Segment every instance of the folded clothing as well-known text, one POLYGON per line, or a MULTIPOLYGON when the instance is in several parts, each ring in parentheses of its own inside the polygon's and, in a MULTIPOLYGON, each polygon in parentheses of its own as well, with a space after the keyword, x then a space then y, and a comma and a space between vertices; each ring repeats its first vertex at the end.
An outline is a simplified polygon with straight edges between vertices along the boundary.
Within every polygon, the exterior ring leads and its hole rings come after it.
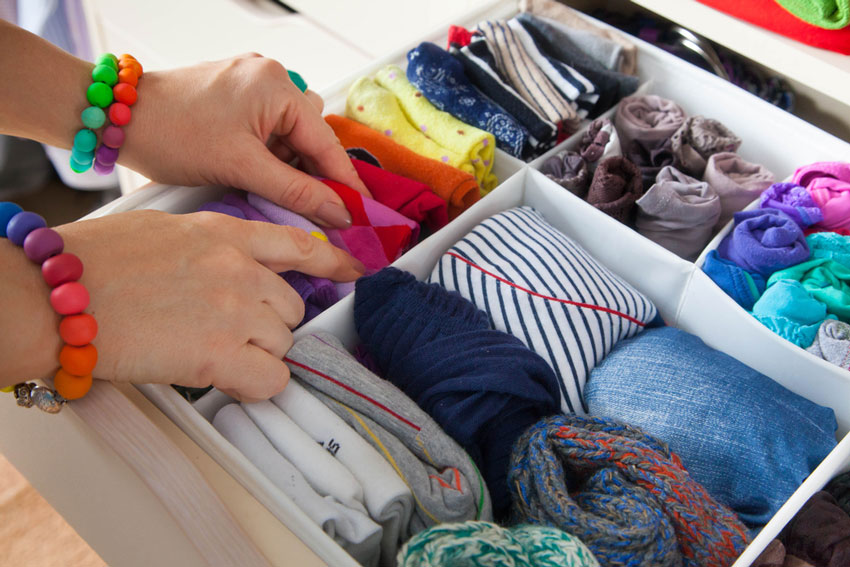
POLYGON ((818 567, 838 567, 850 565, 850 518, 827 491, 819 491, 808 500, 783 530, 779 537, 785 546, 787 553, 806 561, 818 567))
POLYGON ((754 305, 766 288, 765 278, 756 273, 751 273, 745 270, 732 261, 721 258, 716 250, 711 250, 706 256, 701 269, 728 295, 737 303, 747 311, 751 311, 754 305))
POLYGON ((729 567, 749 542, 746 529, 733 512, 717 502, 688 473, 676 455, 662 442, 636 428, 613 420, 588 416, 560 415, 545 419, 528 430, 516 444, 509 477, 517 521, 557 527, 580 538, 603 565, 615 567, 634 566, 682 565, 686 567, 729 567))
POLYGON ((624 98, 618 106, 614 122, 617 129, 624 154, 628 155, 635 152, 632 144, 638 144, 649 150, 662 146, 685 122, 686 115, 683 109, 674 102, 656 95, 639 95, 624 98))
POLYGON ((823 212, 805 188, 795 183, 775 183, 770 186, 760 195, 760 208, 771 208, 779 210, 794 220, 802 229, 823 221, 823 212))
POLYGON ((724 152, 713 155, 709 158, 702 178, 713 188, 720 198, 722 208, 716 229, 718 231, 733 217, 734 213, 742 210, 750 203, 759 197, 764 190, 774 183, 774 175, 763 166, 745 161, 734 153, 724 152))
POLYGON ((498 214, 482 222, 443 255, 435 267, 429 280, 458 293, 486 312, 492 328, 512 334, 547 361, 559 379, 562 412, 585 412, 582 393, 589 371, 606 355, 618 340, 636 334, 657 316, 656 308, 649 299, 599 263, 577 244, 547 223, 540 213, 529 207, 519 207, 498 214))
POLYGON ((807 351, 814 355, 842 368, 850 370, 850 324, 829 318, 824 320, 818 329, 817 334, 813 342, 807 347, 807 351))
POLYGON ((410 533, 416 533, 434 524, 472 520, 491 520, 493 516, 489 493, 480 473, 468 454, 404 393, 388 381, 380 378, 363 367, 344 349, 338 339, 327 333, 315 333, 297 340, 284 360, 293 374, 310 391, 382 454, 412 491, 416 506, 410 521, 410 533))
POLYGON ((836 420, 833 410, 813 403, 731 357, 704 344, 698 337, 671 326, 647 330, 631 339, 620 342, 591 373, 584 393, 591 415, 625 422, 666 443, 679 458, 693 480, 701 484, 713 498, 734 510, 745 523, 752 527, 764 525, 836 445, 836 420))
POLYGON ((448 203, 448 212, 450 221, 480 199, 479 187, 473 176, 441 162, 424 157, 395 142, 383 134, 355 121, 336 115, 327 115, 325 119, 345 149, 364 148, 380 161, 381 167, 388 171, 428 185, 433 192, 448 203))
POLYGON ((807 235, 806 240, 810 249, 812 259, 819 259, 823 258, 833 260, 845 266, 850 267, 850 236, 838 234, 833 232, 820 232, 807 235))
POLYGON ((825 304, 813 298, 800 282, 788 279, 775 281, 755 303, 752 310, 754 317, 771 330, 801 348, 808 348, 815 341, 819 328, 827 317, 827 312, 825 304))
POLYGON ((610 120, 606 118, 601 118, 593 121, 588 127, 582 136, 579 148, 579 152, 582 158, 591 165, 605 158, 621 156, 622 152, 617 132, 610 120))
POLYGON ((789 217, 775 209, 755 209, 734 213, 734 228, 720 243, 718 249, 720 257, 730 260, 749 272, 760 275, 766 278, 775 272, 807 260, 810 255, 809 247, 799 226, 789 217))
POLYGON ((418 223, 423 223, 434 231, 448 224, 447 203, 431 191, 426 184, 403 177, 361 160, 351 159, 359 177, 363 182, 376 201, 396 211, 403 216, 418 223))
POLYGON ((719 121, 701 116, 693 116, 687 118, 680 128, 671 136, 671 142, 675 166, 680 170, 690 175, 702 178, 708 158, 712 155, 725 152, 735 152, 741 146, 741 139, 719 121))
POLYGON ((465 449, 479 467, 489 488, 496 520, 505 520, 511 506, 506 479, 512 445, 525 430, 541 418, 558 412, 560 398, 558 381, 547 362, 512 335, 489 328, 487 315, 461 296, 438 285, 418 282, 412 274, 388 267, 375 275, 358 279, 355 294, 354 321, 358 335, 377 361, 385 377, 407 394, 465 449))
POLYGON ((437 526, 422 532, 407 542, 399 554, 398 567, 447 567, 469 565, 507 565, 543 567, 599 567, 599 563, 587 547, 576 537, 556 528, 529 525, 504 528, 491 522, 469 522, 437 526))
POLYGON ((587 202, 621 222, 629 225, 633 222, 635 201, 643 195, 643 183, 641 171, 635 164, 625 157, 611 157, 603 160, 598 164, 593 176, 587 196, 587 202))
POLYGON ((522 158, 528 139, 528 130, 512 116, 476 88, 465 74, 462 63, 446 51, 432 43, 424 42, 407 53, 408 66, 406 73, 408 80, 438 109, 449 113, 458 119, 490 133, 494 136, 498 148, 518 158, 522 158))
POLYGON ((661 170, 651 188, 636 201, 637 211, 635 226, 639 233, 681 257, 690 260, 695 259, 710 240, 712 230, 720 214, 721 205, 718 196, 708 184, 697 180, 669 166, 661 170))
POLYGON ((541 171, 549 178, 579 197, 584 198, 587 193, 591 179, 590 171, 586 162, 581 155, 569 150, 564 150, 546 159, 541 166, 541 171))
POLYGON ((767 281, 768 288, 781 280, 794 280, 800 283, 813 298, 825 305, 827 312, 837 316, 839 320, 850 322, 850 267, 834 260, 819 258, 803 262, 776 272, 767 281))
POLYGON ((819 162, 799 168, 795 172, 792 178, 793 182, 805 187, 823 214, 823 220, 815 224, 817 228, 829 230, 850 229, 850 164, 839 162, 819 162))

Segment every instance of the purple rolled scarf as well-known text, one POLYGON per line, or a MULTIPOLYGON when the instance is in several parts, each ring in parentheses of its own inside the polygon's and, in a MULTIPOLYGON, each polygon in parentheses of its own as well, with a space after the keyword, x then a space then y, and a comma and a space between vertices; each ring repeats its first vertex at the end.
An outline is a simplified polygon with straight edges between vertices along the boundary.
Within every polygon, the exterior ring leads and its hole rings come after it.
POLYGON ((790 217, 802 228, 816 224, 823 220, 823 212, 805 188, 795 183, 774 183, 761 194, 760 201, 760 208, 773 208, 781 211, 790 217))
POLYGON ((692 116, 687 119, 671 138, 672 151, 676 168, 689 175, 702 178, 708 159, 714 154, 726 152, 735 152, 741 146, 741 139, 719 121, 701 116, 692 116))
POLYGON ((565 150, 548 158, 541 166, 541 171, 549 178, 576 195, 582 198, 587 194, 591 179, 591 175, 587 163, 583 157, 574 151, 565 150))
POLYGON ((718 248, 718 253, 720 257, 734 262, 742 268, 767 278, 774 272, 806 261, 811 254, 802 230, 790 217, 775 209, 755 209, 734 214, 735 227, 721 242, 718 248))
POLYGON ((747 162, 734 153, 726 152, 712 155, 708 160, 703 176, 703 180, 711 185, 720 198, 721 204, 721 214, 715 230, 722 228, 732 217, 737 212, 742 210, 757 197, 775 181, 774 175, 764 167, 758 164, 747 162))
POLYGON ((629 96, 621 100, 615 116, 615 124, 624 153, 628 155, 632 142, 637 142, 648 148, 658 147, 671 138, 674 133, 682 126, 686 117, 684 110, 674 102, 656 95, 629 96))
POLYGON ((804 186, 815 202, 821 209, 823 213, 823 220, 813 226, 825 230, 845 230, 850 229, 850 164, 841 162, 819 162, 802 167, 796 170, 791 181, 804 186))
POLYGON ((609 157, 599 163, 594 174, 586 200, 600 210, 626 224, 631 224, 636 200, 643 194, 643 188, 640 171, 637 166, 624 157, 609 157))

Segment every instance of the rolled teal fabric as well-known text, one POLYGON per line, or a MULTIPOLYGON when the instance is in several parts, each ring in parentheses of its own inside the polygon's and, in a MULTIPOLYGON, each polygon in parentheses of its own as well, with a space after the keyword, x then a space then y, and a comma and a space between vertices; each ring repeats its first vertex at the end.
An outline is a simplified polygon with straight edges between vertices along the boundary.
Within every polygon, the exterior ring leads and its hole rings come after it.
POLYGON ((816 258, 776 272, 767 280, 768 289, 776 283, 782 280, 794 280, 800 283, 813 298, 825 304, 827 312, 836 315, 841 321, 850 322, 850 267, 833 260, 825 258, 816 258))
MULTIPOLYGON (((816 338, 820 325, 827 317, 827 309, 823 303, 813 298, 798 281, 790 280, 779 280, 769 287, 753 307, 753 314, 758 320, 772 331, 798 346, 804 348, 808 348, 816 338)), ((828 317, 834 318, 833 314, 828 317)))

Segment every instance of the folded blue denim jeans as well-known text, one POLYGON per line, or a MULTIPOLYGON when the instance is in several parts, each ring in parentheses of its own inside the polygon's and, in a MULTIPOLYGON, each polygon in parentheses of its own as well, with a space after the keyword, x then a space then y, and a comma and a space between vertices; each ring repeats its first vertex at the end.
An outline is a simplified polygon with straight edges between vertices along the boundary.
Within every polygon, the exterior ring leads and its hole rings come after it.
POLYGON ((678 455, 694 480, 702 484, 715 499, 733 509, 744 523, 753 528, 766 524, 788 498, 836 445, 836 422, 833 410, 811 402, 729 356, 706 345, 697 337, 670 326, 646 330, 632 338, 619 342, 602 362, 592 370, 584 393, 590 415, 616 419, 639 428, 667 443, 672 451, 678 455))

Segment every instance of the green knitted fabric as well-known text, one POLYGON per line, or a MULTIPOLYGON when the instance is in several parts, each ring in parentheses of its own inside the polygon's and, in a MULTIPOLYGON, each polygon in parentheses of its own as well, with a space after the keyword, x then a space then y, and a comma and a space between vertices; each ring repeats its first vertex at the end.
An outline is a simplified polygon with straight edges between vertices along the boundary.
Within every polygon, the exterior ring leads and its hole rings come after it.
POLYGON ((847 26, 850 21, 850 0, 776 0, 779 5, 797 17, 812 25, 826 29, 839 29, 847 26))
POLYGON ((577 538, 557 528, 528 525, 504 528, 490 522, 470 521, 462 523, 443 524, 432 527, 411 538, 398 553, 398 567, 599 567, 598 562, 588 548, 577 538))

